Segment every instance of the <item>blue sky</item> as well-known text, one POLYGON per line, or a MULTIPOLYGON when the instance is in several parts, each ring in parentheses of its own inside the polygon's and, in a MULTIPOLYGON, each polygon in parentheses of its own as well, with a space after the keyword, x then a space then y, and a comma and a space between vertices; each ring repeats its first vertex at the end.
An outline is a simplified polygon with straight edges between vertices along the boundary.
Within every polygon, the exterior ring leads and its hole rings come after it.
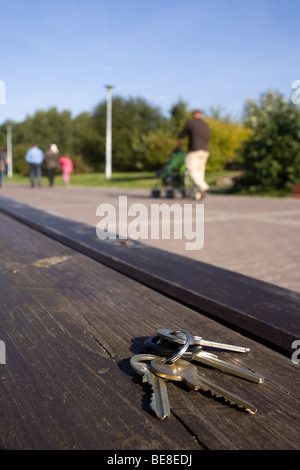
POLYGON ((290 99, 292 81, 300 79, 299 60, 299 34, 300 0, 254 0, 250 1, 232 0, 60 0, 45 1, 35 0, 0 0, 0 80, 5 83, 5 103, 0 103, 0 124, 8 118, 19 122, 39 109, 46 110, 55 105, 59 111, 71 110, 73 117, 84 111, 92 112, 95 106, 106 98, 105 84, 111 83, 115 85, 113 93, 125 98, 138 96, 147 100, 151 105, 158 106, 167 116, 172 105, 182 98, 191 108, 200 107, 205 110, 216 106, 235 118, 239 117, 248 98, 258 99, 260 94, 269 90, 277 90, 290 99))

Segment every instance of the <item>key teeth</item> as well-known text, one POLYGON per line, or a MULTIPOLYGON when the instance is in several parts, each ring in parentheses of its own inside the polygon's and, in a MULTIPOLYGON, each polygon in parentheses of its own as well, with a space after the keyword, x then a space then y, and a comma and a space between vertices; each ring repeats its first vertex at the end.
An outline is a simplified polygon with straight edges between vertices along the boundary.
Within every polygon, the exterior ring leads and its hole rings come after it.
POLYGON ((150 407, 152 410, 153 411, 156 413, 155 398, 155 392, 153 383, 149 377, 149 380, 147 380, 148 383, 151 387, 151 392, 150 407))
POLYGON ((151 375, 150 374, 146 372, 143 376, 142 379, 143 383, 148 383, 149 386, 150 384, 151 390, 151 396, 150 403, 150 407, 155 413, 155 392, 153 383, 151 379, 151 375))
POLYGON ((155 388, 153 383, 152 380, 151 374, 149 374, 149 378, 147 381, 148 383, 151 387, 151 391, 150 408, 155 414, 158 419, 163 420, 169 416, 170 414, 169 403, 167 403, 167 410, 166 407, 162 407, 162 409, 159 409, 158 405, 155 399, 155 388))
POLYGON ((160 419, 164 419, 164 417, 161 417, 158 412, 156 405, 155 398, 155 392, 153 383, 150 377, 149 376, 149 380, 147 380, 148 383, 151 387, 151 394, 150 405, 150 409, 155 413, 156 417, 160 419))
POLYGON ((249 405, 251 404, 244 405, 227 397, 226 397, 222 394, 212 390, 211 389, 210 387, 204 387, 203 385, 200 387, 195 389, 201 390, 207 393, 207 392, 213 397, 224 400, 224 402, 230 405, 230 406, 234 406, 247 412, 251 414, 255 414, 257 410, 254 406, 251 408, 248 407, 253 405, 249 405))
POLYGON ((210 390, 208 389, 203 391, 208 392, 209 392, 211 396, 216 398, 224 400, 224 402, 230 405, 231 406, 233 406, 243 410, 249 413, 250 414, 256 414, 257 409, 253 407, 252 409, 248 407, 246 406, 248 405, 243 405, 237 402, 225 397, 221 394, 214 393, 210 390))
POLYGON ((151 376, 147 370, 143 375, 142 377, 142 381, 143 383, 147 383, 151 388, 151 395, 150 404, 150 408, 155 414, 159 419, 164 419, 164 416, 163 418, 159 416, 156 408, 155 399, 155 392, 154 387, 151 376))
POLYGON ((148 363, 143 365, 143 361, 150 361, 156 358, 156 356, 148 355, 138 355, 131 359, 131 365, 134 370, 140 375, 142 379, 142 383, 147 383, 151 388, 150 409, 155 413, 156 417, 162 420, 170 415, 169 401, 168 400, 167 393, 163 386, 158 382, 158 389, 159 395, 156 399, 156 377, 151 371, 148 363), (163 388, 163 390, 160 389, 163 388))
POLYGON ((151 407, 152 411, 156 412, 155 407, 154 394, 153 387, 152 390, 150 404, 150 409, 151 407))

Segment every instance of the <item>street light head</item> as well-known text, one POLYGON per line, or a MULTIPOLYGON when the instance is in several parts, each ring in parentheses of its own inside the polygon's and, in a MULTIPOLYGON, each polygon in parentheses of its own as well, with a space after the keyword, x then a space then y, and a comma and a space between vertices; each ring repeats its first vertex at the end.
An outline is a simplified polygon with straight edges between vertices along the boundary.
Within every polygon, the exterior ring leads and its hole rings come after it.
POLYGON ((106 84, 108 85, 105 85, 107 89, 108 90, 112 90, 114 87, 114 85, 110 84, 106 84))

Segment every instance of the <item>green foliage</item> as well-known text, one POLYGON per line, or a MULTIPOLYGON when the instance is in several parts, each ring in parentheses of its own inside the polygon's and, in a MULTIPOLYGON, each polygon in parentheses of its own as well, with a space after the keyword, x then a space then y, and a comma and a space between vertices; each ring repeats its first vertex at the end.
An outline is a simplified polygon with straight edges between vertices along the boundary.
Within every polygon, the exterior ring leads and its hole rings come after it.
POLYGON ((6 147, 6 126, 0 126, 0 146, 6 147))
MULTIPOLYGON (((113 166, 113 171, 130 171, 153 168, 152 162, 148 162, 145 156, 147 148, 147 136, 152 135, 159 131, 165 120, 161 114, 160 110, 149 105, 146 101, 141 98, 130 98, 126 100, 117 96, 112 99, 112 144, 113 166)), ((75 123, 77 127, 77 139, 76 150, 80 152, 84 160, 97 171, 103 171, 105 167, 106 120, 106 101, 101 102, 103 103, 98 104, 91 116, 82 115, 75 119, 75 123)))
POLYGON ((244 144, 242 152, 243 166, 245 172, 245 176, 238 184, 236 189, 241 189, 246 188, 253 192, 264 190, 283 190, 290 191, 294 183, 300 180, 300 112, 299 107, 287 101, 278 93, 267 92, 269 93, 262 95, 258 103, 251 101, 248 102, 245 108, 245 123, 251 131, 251 136, 244 144))
MULTIPOLYGON (((112 101, 112 150, 113 172, 120 171, 156 171, 162 168, 177 145, 178 135, 187 120, 191 118, 191 113, 186 102, 180 100, 171 107, 169 120, 164 117, 159 108, 151 106, 142 98, 123 98, 116 95, 112 101)), ((31 147, 33 143, 37 143, 44 152, 50 143, 56 143, 61 155, 68 153, 72 155, 75 172, 97 171, 103 172, 105 168, 106 138, 106 99, 96 106, 92 113, 84 112, 73 118, 68 110, 60 112, 55 108, 51 108, 47 111, 40 110, 20 123, 12 122, 14 172, 18 172, 24 175, 28 175, 28 166, 25 161, 25 152, 31 147)), ((229 165, 237 164, 239 160, 236 152, 248 132, 239 124, 231 122, 228 116, 222 118, 219 110, 214 116, 207 119, 212 130, 210 149, 210 157, 208 161, 208 169, 221 170, 229 165)), ((5 146, 6 138, 6 127, 8 123, 4 123, 0 128, 0 140, 5 146)))
POLYGON ((192 112, 188 110, 188 103, 180 99, 180 100, 171 107, 170 114, 170 119, 169 124, 171 132, 173 133, 176 138, 181 130, 184 126, 187 121, 192 118, 192 112))
POLYGON ((13 148, 13 172, 21 174, 25 176, 28 176, 29 172, 29 166, 27 162, 25 160, 25 155, 28 149, 28 145, 24 144, 20 143, 22 144, 16 144, 13 148))
POLYGON ((145 150, 143 167, 149 170, 157 170, 161 168, 165 165, 168 158, 175 148, 177 144, 177 139, 172 136, 171 134, 164 130, 159 131, 150 133, 144 137, 145 150))
POLYGON ((74 123, 74 134, 75 136, 73 146, 74 153, 81 154, 84 162, 96 171, 104 171, 105 165, 105 117, 98 123, 96 117, 84 112, 75 118, 74 123))
POLYGON ((28 116, 23 123, 13 124, 13 141, 14 145, 21 144, 25 144, 29 147, 36 143, 44 150, 53 142, 57 144, 61 153, 69 152, 71 150, 72 140, 72 122, 71 113, 68 111, 58 112, 56 108, 52 108, 47 111, 37 111, 32 117, 28 116))
MULTIPOLYGON (((113 112, 112 125, 112 142, 113 168, 123 171, 145 170, 152 169, 145 158, 147 136, 159 131, 165 120, 162 115, 159 109, 151 106, 143 98, 130 98, 126 100, 120 97, 114 97, 112 105, 113 112)), ((94 116, 99 133, 101 132, 105 135, 104 131, 106 124, 106 103, 102 103, 96 109, 94 116)), ((103 159, 105 147, 103 147, 103 153, 101 156, 103 159)))
POLYGON ((237 167, 241 161, 240 151, 244 141, 249 138, 251 131, 238 123, 232 122, 227 119, 223 120, 219 118, 207 118, 206 121, 210 127, 211 131, 210 144, 209 143, 210 156, 207 163, 207 170, 219 170, 237 167))

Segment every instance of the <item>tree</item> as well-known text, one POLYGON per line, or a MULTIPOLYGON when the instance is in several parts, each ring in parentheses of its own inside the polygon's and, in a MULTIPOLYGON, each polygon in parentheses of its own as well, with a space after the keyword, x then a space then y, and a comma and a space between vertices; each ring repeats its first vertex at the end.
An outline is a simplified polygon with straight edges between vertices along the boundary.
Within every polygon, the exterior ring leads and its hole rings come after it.
MULTIPOLYGON (((80 155, 77 151, 77 146, 78 142, 77 133, 80 127, 77 121, 72 119, 70 111, 66 111, 58 112, 56 108, 51 108, 47 111, 38 110, 33 116, 27 116, 23 122, 19 123, 15 122, 11 123, 12 129, 14 172, 24 174, 28 174, 28 166, 25 161, 25 155, 27 150, 36 142, 43 151, 52 143, 57 143, 61 155, 67 152, 71 154, 73 159, 75 171, 84 171, 85 167, 82 163, 80 155)), ((0 129, 0 135, 6 133, 6 127, 8 123, 4 123, 0 129)))
POLYGON ((73 151, 76 155, 79 155, 86 164, 91 166, 95 171, 103 171, 105 162, 105 133, 104 122, 103 125, 102 133, 98 128, 94 117, 89 113, 85 112, 77 116, 73 121, 73 143, 72 147, 73 151))
POLYGON ((281 94, 272 92, 268 92, 260 97, 258 102, 250 101, 246 104, 244 120, 245 124, 251 131, 251 137, 244 143, 242 151, 243 167, 245 171, 245 177, 237 184, 237 189, 247 188, 254 192, 261 190, 281 189, 290 190, 295 182, 299 181, 300 177, 300 112, 299 107, 290 102, 287 102, 281 94))
POLYGON ((72 146, 73 134, 71 112, 67 111, 58 112, 56 108, 51 108, 47 111, 37 110, 33 116, 28 116, 22 123, 14 125, 13 140, 13 144, 26 144, 30 147, 33 143, 37 143, 44 151, 53 142, 57 144, 62 153, 69 151, 72 146))
POLYGON ((209 146, 210 156, 207 163, 207 170, 221 170, 231 168, 239 168, 241 162, 240 151, 244 142, 249 138, 251 131, 239 123, 233 122, 226 118, 224 119, 218 117, 214 118, 206 118, 205 120, 208 124, 211 130, 211 133, 209 146))
MULTIPOLYGON (((112 159, 113 169, 123 171, 128 171, 140 169, 148 169, 145 165, 145 155, 147 140, 144 140, 146 136, 160 129, 164 122, 164 119, 159 109, 150 105, 143 98, 131 98, 125 99, 117 96, 112 99, 112 159)), ((92 138, 97 138, 97 148, 91 148, 89 154, 85 153, 85 157, 95 168, 99 168, 103 167, 105 160, 106 113, 106 102, 102 102, 96 108, 92 116, 92 126, 90 136, 92 138)))
POLYGON ((183 128, 185 124, 192 116, 192 112, 188 110, 188 103, 184 101, 180 98, 177 103, 176 103, 171 107, 170 114, 170 120, 169 122, 171 130, 174 134, 177 137, 179 133, 183 128))
MULTIPOLYGON (((171 107, 169 119, 163 116, 160 109, 149 104, 141 97, 126 99, 115 95, 112 102, 112 155, 113 171, 145 170, 157 171, 164 165, 177 145, 179 133, 186 122, 192 117, 192 113, 187 103, 181 99, 171 107)), ((33 143, 37 143, 45 151, 50 143, 57 143, 61 154, 69 152, 74 160, 75 171, 104 171, 105 167, 106 137, 106 99, 96 106, 92 113, 84 112, 73 118, 68 110, 60 112, 54 107, 46 111, 39 110, 33 115, 28 117, 21 123, 7 122, 0 126, 0 140, 5 145, 7 124, 12 124, 14 167, 14 172, 28 173, 28 166, 24 160, 26 151, 33 143)), ((207 166, 209 170, 220 170, 238 163, 238 150, 242 143, 251 131, 238 123, 231 122, 229 116, 223 116, 220 108, 211 108, 210 116, 205 118, 212 130, 210 144, 210 156, 207 166)), ((187 138, 183 146, 186 150, 187 138)))
POLYGON ((165 165, 167 160, 174 150, 177 144, 177 138, 174 138, 170 132, 166 128, 162 128, 152 133, 150 133, 144 136, 144 143, 145 147, 143 167, 148 170, 159 170, 165 165))

